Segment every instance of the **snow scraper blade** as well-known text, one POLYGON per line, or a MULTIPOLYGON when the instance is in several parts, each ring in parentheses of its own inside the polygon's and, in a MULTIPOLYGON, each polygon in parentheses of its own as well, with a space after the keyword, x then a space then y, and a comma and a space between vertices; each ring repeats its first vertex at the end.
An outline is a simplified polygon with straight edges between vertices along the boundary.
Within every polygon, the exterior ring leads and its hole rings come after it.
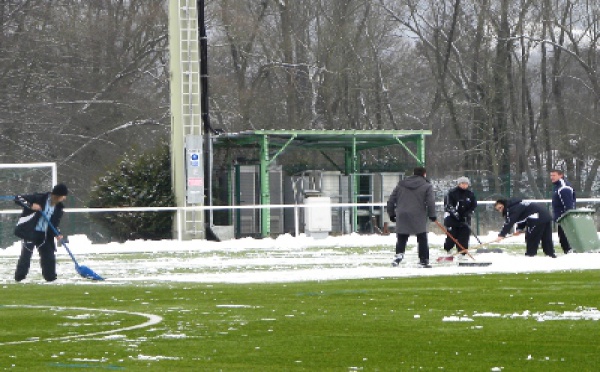
POLYGON ((61 244, 67 251, 73 261, 75 265, 75 269, 78 274, 84 278, 94 280, 103 281, 103 278, 88 267, 83 265, 79 265, 77 261, 69 248, 68 248, 66 239, 61 240, 61 244))
POLYGON ((456 244, 457 248, 460 251, 457 253, 464 253, 470 257, 471 259, 475 261, 475 259, 469 252, 469 250, 464 248, 460 243, 439 221, 436 220, 434 221, 443 232, 456 244))
POLYGON ((460 261, 462 262, 458 262, 458 266, 480 267, 489 266, 493 263, 489 262, 485 262, 473 261, 460 261))
POLYGON ((93 270, 86 266, 81 265, 83 266, 76 267, 77 272, 83 277, 89 279, 100 281, 102 281, 105 279, 99 275, 93 271, 93 270))
MULTIPOLYGON (((74 263, 76 272, 84 278, 89 279, 101 281, 105 280, 100 275, 96 274, 93 270, 86 266, 80 266, 69 248, 68 249, 67 243, 69 241, 65 238, 60 241, 60 244, 64 247, 74 263)), ((51 222, 47 216, 43 211, 39 211, 39 212, 47 222, 49 227, 52 229, 56 236, 60 236, 61 234, 51 222)))

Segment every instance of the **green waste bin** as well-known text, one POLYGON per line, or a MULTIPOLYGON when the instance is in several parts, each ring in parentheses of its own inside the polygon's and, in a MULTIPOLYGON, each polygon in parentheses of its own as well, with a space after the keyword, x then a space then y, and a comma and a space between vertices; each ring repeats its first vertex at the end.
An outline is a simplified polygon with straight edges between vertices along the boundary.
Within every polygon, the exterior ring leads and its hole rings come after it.
POLYGON ((600 240, 598 237, 595 221, 593 217, 594 210, 585 208, 580 209, 573 209, 569 210, 558 219, 558 223, 561 225, 572 248, 577 252, 587 252, 600 250, 600 240))

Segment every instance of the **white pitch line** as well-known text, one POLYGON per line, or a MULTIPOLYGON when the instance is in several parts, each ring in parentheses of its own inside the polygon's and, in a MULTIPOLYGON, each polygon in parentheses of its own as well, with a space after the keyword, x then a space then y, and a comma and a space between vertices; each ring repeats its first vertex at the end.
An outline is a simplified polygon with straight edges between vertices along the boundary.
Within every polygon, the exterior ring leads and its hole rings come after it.
POLYGON ((132 326, 119 328, 111 330, 91 333, 42 339, 15 341, 0 343, 0 346, 28 343, 50 341, 59 341, 80 338, 117 333, 118 332, 133 330, 148 327, 160 323, 163 318, 157 315, 144 313, 115 310, 105 309, 99 309, 79 307, 44 306, 32 305, 0 305, 0 310, 2 307, 19 308, 44 309, 67 310, 71 310, 94 311, 98 312, 122 314, 133 315, 144 317, 148 319, 146 322, 132 326))

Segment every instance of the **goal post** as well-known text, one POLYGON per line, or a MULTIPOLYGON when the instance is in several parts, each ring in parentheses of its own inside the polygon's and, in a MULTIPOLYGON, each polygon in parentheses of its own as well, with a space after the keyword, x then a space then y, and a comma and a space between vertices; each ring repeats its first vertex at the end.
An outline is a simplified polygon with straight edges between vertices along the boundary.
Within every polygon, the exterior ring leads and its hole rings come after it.
POLYGON ((50 191, 54 185, 58 184, 57 167, 56 162, 45 162, 41 163, 0 163, 0 195, 11 195, 50 191))
POLYGON ((16 216, 20 212, 12 201, 12 196, 40 192, 48 192, 58 183, 57 166, 55 162, 45 162, 41 163, 0 163, 0 196, 3 197, 0 204, 0 219, 0 248, 4 249, 11 244, 18 240, 13 233, 16 216))

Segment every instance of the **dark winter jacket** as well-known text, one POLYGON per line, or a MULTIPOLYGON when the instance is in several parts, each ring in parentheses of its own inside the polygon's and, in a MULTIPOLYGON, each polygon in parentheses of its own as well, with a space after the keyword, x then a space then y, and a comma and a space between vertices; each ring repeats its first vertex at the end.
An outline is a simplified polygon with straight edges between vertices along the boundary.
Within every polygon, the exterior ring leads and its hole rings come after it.
POLYGON ((552 217, 546 208, 546 207, 540 204, 525 202, 517 198, 512 198, 507 200, 507 203, 505 207, 505 222, 498 236, 504 237, 509 233, 512 227, 516 224, 516 229, 520 231, 524 230, 525 228, 552 222, 552 217))
POLYGON ((427 232, 427 221, 428 217, 436 217, 433 187, 423 176, 411 176, 399 182, 393 191, 387 203, 387 211, 391 219, 396 218, 396 233, 414 235, 427 232))
POLYGON ((567 181, 562 178, 557 181, 553 183, 552 205, 554 221, 556 221, 567 211, 571 209, 575 209, 576 200, 576 196, 571 184, 567 181))
MULTIPOLYGON (((17 195, 14 202, 24 208, 13 233, 18 237, 27 241, 40 243, 49 238, 53 241, 53 239, 56 235, 52 229, 48 226, 46 234, 35 230, 37 224, 40 218, 43 218, 40 212, 30 209, 31 205, 36 204, 40 205, 44 211, 47 201, 49 203, 50 193, 38 193, 27 195, 17 195)), ((63 213, 63 203, 59 203, 54 206, 54 211, 50 219, 51 224, 58 229, 63 213)))
POLYGON ((455 227, 464 226, 465 223, 470 225, 471 221, 471 216, 477 206, 477 201, 474 193, 468 189, 463 189, 457 186, 449 191, 445 197, 444 204, 445 209, 444 218, 444 224, 448 227, 455 227))

